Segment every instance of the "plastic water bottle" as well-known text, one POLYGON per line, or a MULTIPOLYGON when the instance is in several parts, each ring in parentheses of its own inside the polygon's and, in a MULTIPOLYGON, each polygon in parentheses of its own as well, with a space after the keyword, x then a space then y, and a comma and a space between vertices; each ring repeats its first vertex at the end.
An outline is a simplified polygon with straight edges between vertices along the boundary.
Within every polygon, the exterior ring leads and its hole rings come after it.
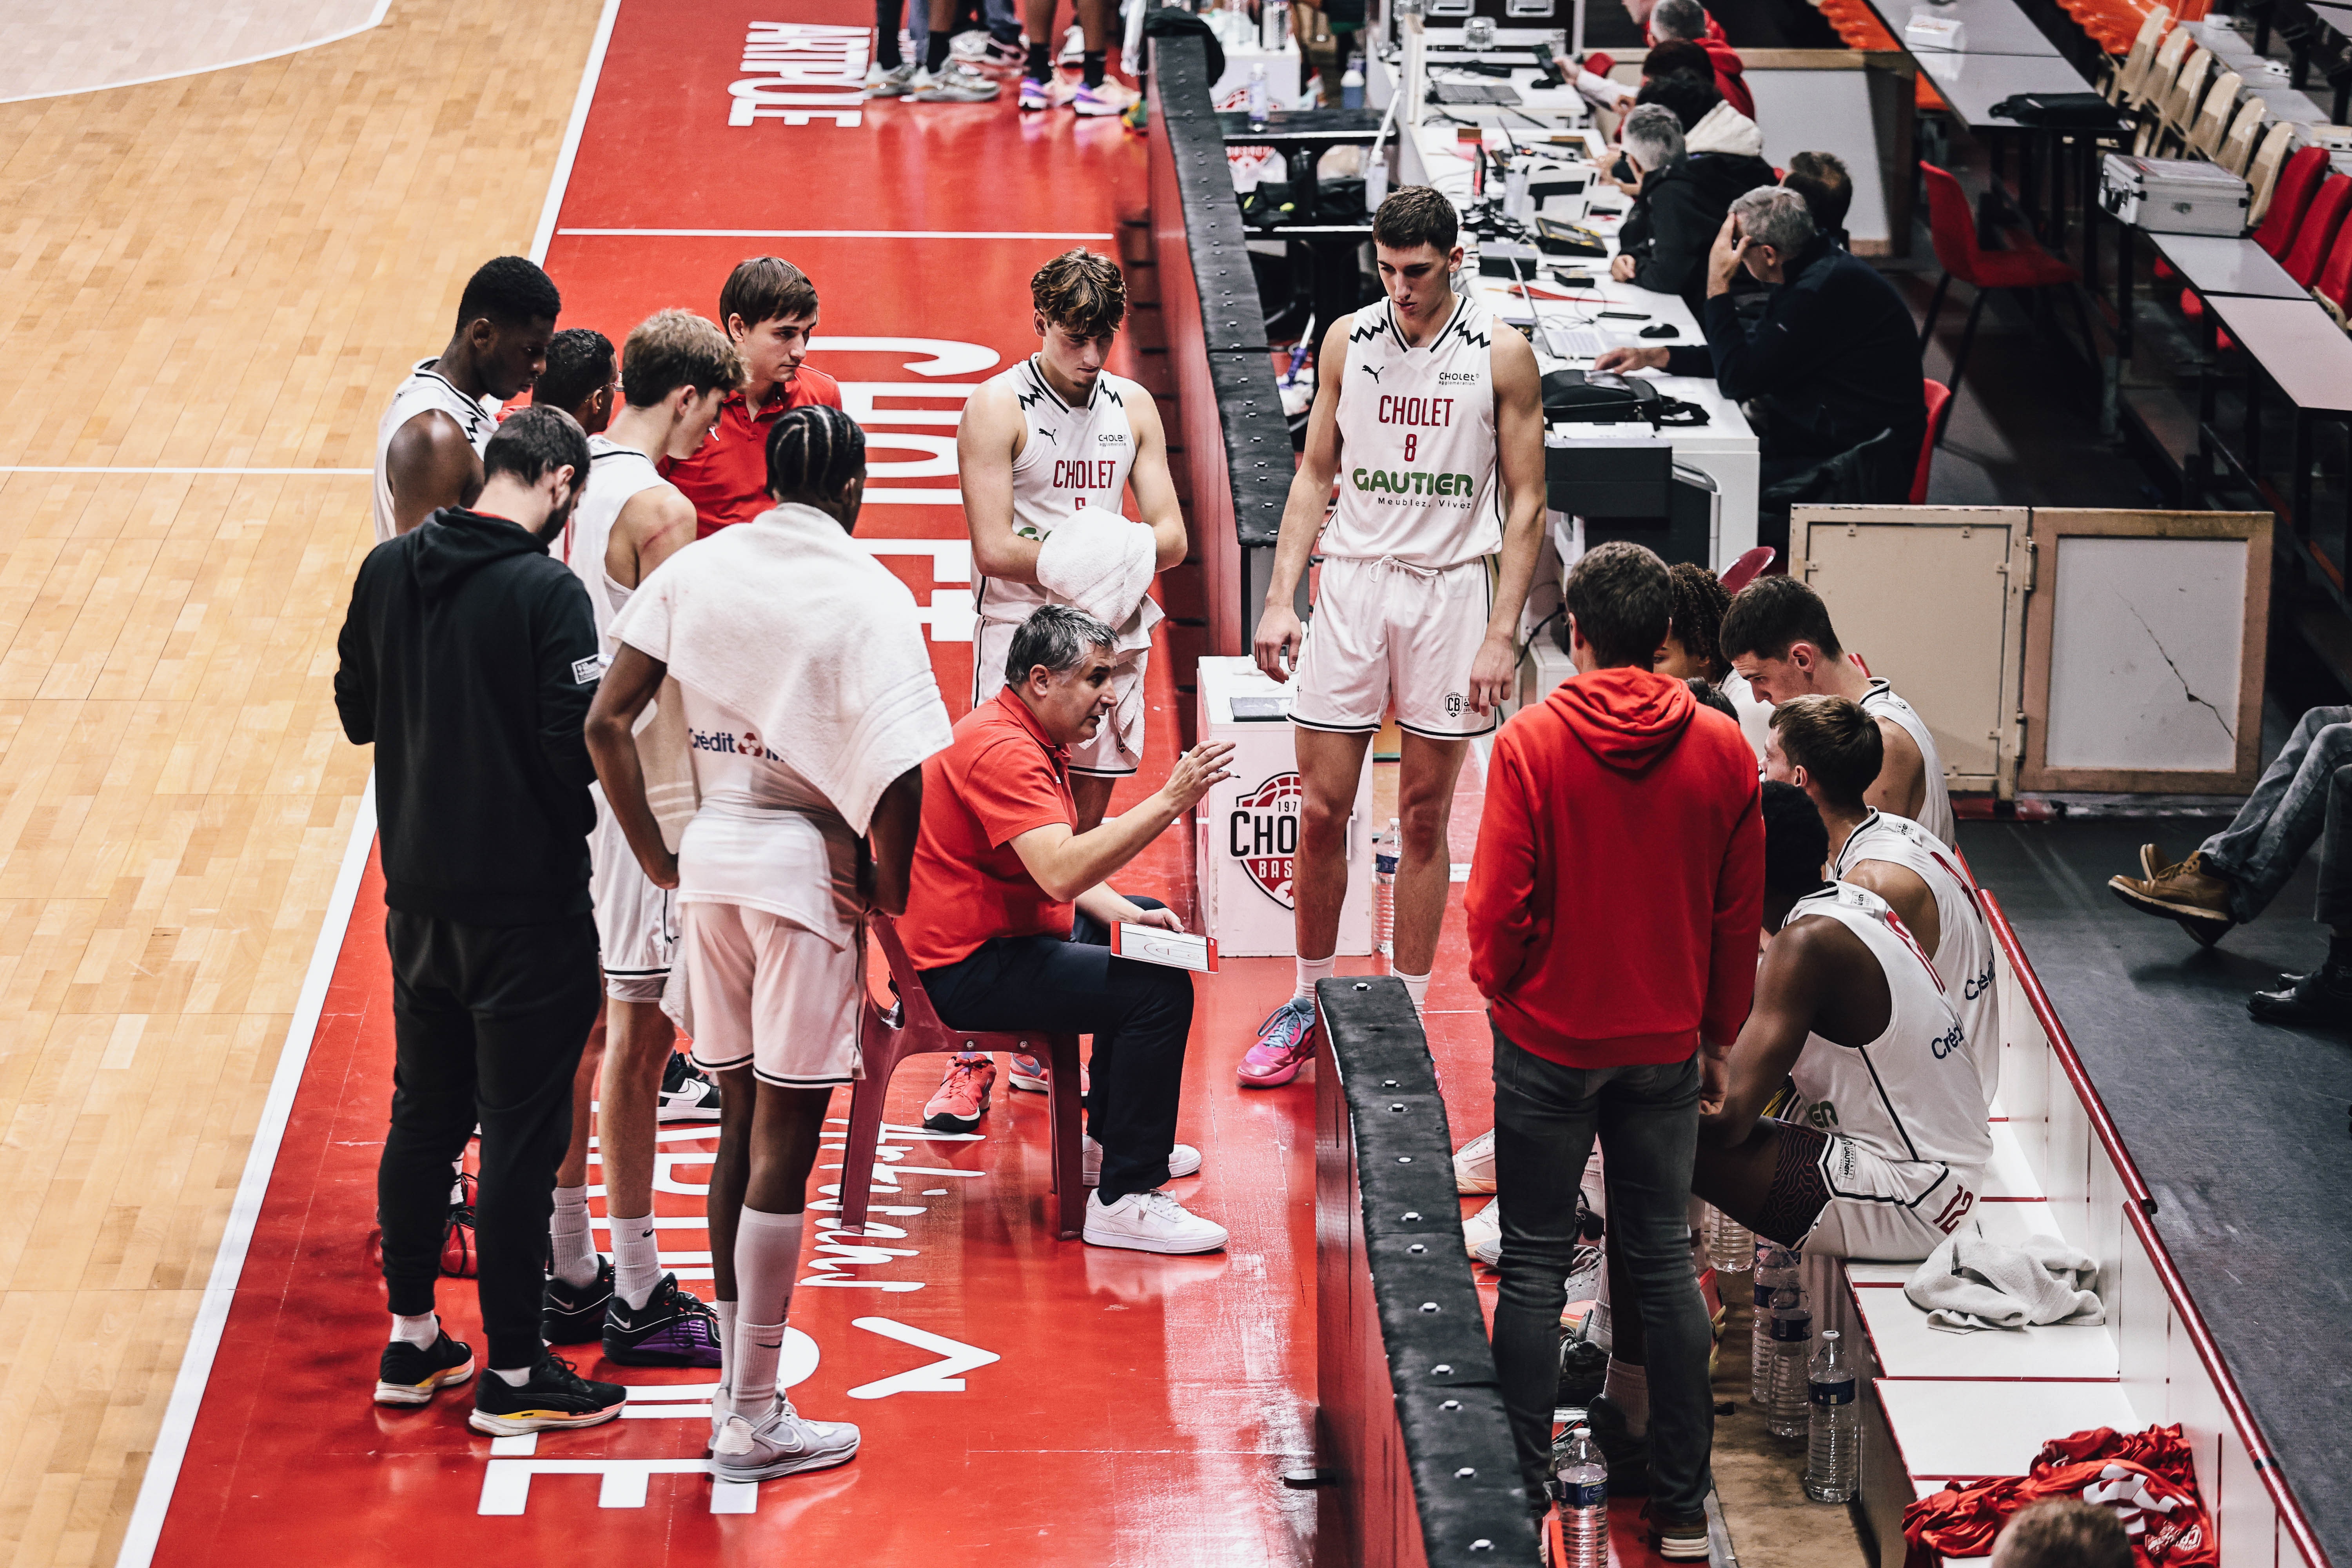
POLYGON ((1359 110, 1363 107, 1364 92, 1364 79, 1360 69, 1351 64, 1344 71, 1341 79, 1341 107, 1359 110))
POLYGON ((1756 1244, 1754 1234, 1719 1210, 1709 1205, 1705 1220, 1705 1242, 1710 1264, 1721 1274, 1747 1273, 1754 1266, 1756 1244))
POLYGON ((1798 1255, 1767 1241, 1758 1246, 1752 1290, 1753 1316, 1751 1337, 1751 1404, 1759 1410, 1769 1410, 1772 1361, 1771 1350, 1772 1297, 1777 1290, 1795 1288, 1798 1283, 1798 1255))
POLYGON ((1607 1524, 1607 1468, 1601 1453, 1585 1428, 1578 1428, 1555 1456, 1555 1494, 1559 1507, 1565 1552, 1564 1561, 1554 1568, 1607 1568, 1609 1559, 1607 1524))
POLYGON ((1858 1490, 1860 1432, 1856 1373, 1847 1359, 1837 1330, 1824 1330, 1809 1371, 1809 1461, 1803 1482, 1807 1496, 1818 1502, 1840 1503, 1851 1500, 1858 1490))
POLYGON ((1393 956, 1394 891, 1401 846, 1401 830, 1398 819, 1391 819, 1386 834, 1375 837, 1374 939, 1376 952, 1384 956, 1393 956))
POLYGON ((1287 48, 1289 44, 1289 0, 1264 0, 1261 8, 1262 47, 1266 52, 1278 53, 1287 48))
POLYGON ((1264 63, 1252 65, 1247 91, 1247 120, 1249 127, 1254 130, 1264 128, 1269 120, 1269 91, 1264 63))
POLYGON ((1809 1429, 1808 1359, 1811 1336, 1811 1315, 1802 1289, 1790 1285, 1773 1293, 1770 1350, 1772 1369, 1767 1407, 1767 1427, 1775 1437, 1792 1438, 1806 1436, 1809 1429))

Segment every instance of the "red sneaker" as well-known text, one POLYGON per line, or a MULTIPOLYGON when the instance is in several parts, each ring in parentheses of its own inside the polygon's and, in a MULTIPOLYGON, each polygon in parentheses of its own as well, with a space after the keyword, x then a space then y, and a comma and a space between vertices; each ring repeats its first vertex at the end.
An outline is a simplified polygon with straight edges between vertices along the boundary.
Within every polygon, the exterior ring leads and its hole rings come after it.
POLYGON ((922 1124, 927 1131, 969 1134, 977 1129, 982 1114, 988 1109, 996 1070, 992 1060, 986 1055, 958 1056, 953 1058, 941 1085, 925 1105, 922 1124))
POLYGON ((1237 1069, 1238 1080, 1243 1087, 1270 1088, 1290 1084, 1313 1056, 1319 1024, 1314 1003, 1295 999, 1276 1009, 1262 1024, 1255 1042, 1245 1054, 1237 1069))

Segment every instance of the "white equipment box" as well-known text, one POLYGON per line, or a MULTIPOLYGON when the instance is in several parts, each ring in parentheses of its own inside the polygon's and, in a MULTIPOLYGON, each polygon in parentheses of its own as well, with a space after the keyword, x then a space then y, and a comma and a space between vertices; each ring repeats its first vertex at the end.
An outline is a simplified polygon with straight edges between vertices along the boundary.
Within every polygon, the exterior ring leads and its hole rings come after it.
MULTIPOLYGON (((1233 742, 1230 779, 1215 787, 1198 805, 1197 866, 1203 927, 1221 957, 1296 956, 1291 880, 1303 798, 1287 707, 1291 689, 1262 674, 1249 657, 1200 658, 1197 668, 1198 734, 1201 742, 1233 742), (1275 716, 1253 720, 1234 718, 1235 699, 1275 716)), ((1339 923, 1337 954, 1360 957, 1370 952, 1373 880, 1371 772, 1369 749, 1347 830, 1349 884, 1339 923)))
POLYGON ((2104 210, 2120 221, 2147 232, 2235 237, 2246 231, 2251 198, 2248 182, 2221 166, 2200 160, 2148 158, 2109 153, 2102 161, 2100 201, 2104 210))

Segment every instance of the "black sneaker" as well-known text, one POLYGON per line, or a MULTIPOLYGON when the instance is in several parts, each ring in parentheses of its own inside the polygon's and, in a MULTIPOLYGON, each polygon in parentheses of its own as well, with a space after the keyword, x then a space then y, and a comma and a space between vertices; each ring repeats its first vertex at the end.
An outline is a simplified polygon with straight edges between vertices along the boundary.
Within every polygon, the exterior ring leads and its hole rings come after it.
POLYGON ((694 1296, 677 1287, 675 1274, 665 1275, 642 1307, 633 1311, 616 1292, 607 1301, 601 1333, 604 1359, 622 1365, 719 1368, 722 1355, 715 1311, 694 1296))
POLYGON ((1612 1497, 1647 1496, 1652 1489, 1647 1437, 1635 1437, 1628 1432, 1624 1413, 1605 1397, 1595 1395, 1586 1406, 1587 1421, 1595 1445, 1600 1447, 1608 1468, 1608 1488, 1612 1497))
POLYGON ((2248 1012, 2256 1020, 2287 1025, 2341 1028, 2352 1025, 2352 973, 2333 964, 2323 964, 2320 968, 2299 977, 2280 977, 2286 983, 2282 989, 2256 992, 2248 999, 2248 1012))
POLYGON ((626 1394, 622 1385, 580 1378, 569 1362, 542 1352, 527 1382, 517 1387, 493 1373, 477 1381, 476 1405, 467 1421, 474 1430, 493 1436, 515 1436, 546 1430, 591 1426, 611 1421, 620 1415, 626 1394))
POLYGON ((611 1260, 600 1255, 598 1275, 589 1286, 574 1288, 556 1275, 546 1278, 542 1313, 542 1338, 551 1344, 568 1345, 595 1342, 602 1332, 607 1304, 614 1297, 614 1268, 611 1260))
POLYGON ((657 1122, 717 1120, 720 1114, 721 1092, 719 1084, 694 1066, 684 1053, 673 1052, 665 1068, 656 1113, 657 1122))
POLYGON ((431 1347, 421 1347, 402 1340, 388 1343, 382 1355, 373 1399, 379 1405, 420 1405, 428 1403, 438 1388, 461 1384, 472 1377, 476 1370, 469 1345, 452 1338, 444 1330, 431 1347))
POLYGON ((1650 1546, 1664 1560, 1672 1562, 1706 1562, 1710 1560, 1708 1522, 1704 1510, 1683 1515, 1664 1510, 1654 1500, 1644 1508, 1642 1517, 1650 1546))

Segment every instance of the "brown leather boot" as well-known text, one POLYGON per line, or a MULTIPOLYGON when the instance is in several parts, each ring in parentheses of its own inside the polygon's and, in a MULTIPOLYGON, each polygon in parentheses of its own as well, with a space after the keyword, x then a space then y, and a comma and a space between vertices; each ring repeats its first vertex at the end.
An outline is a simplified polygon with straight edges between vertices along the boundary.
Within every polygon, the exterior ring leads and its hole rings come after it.
MULTIPOLYGON (((2185 861, 2142 879, 2116 876, 2107 884, 2124 902, 2150 915, 2176 921, 2201 943, 2210 944, 2236 923, 2231 912, 2231 879, 2207 868, 2202 854, 2194 854, 2185 861)), ((2143 870, 2160 855, 2152 845, 2142 849, 2143 870)))

